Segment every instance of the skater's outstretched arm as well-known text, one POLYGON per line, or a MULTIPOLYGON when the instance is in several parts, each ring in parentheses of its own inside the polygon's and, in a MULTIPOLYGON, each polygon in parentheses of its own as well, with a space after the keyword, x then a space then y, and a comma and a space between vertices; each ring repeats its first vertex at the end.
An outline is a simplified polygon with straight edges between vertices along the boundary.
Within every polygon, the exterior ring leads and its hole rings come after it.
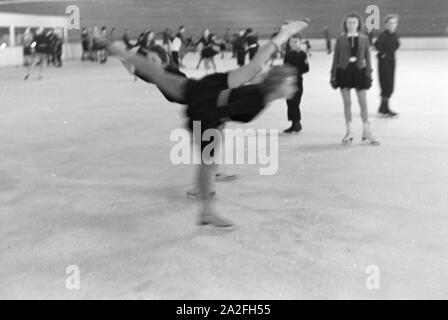
POLYGON ((290 37, 306 28, 311 20, 305 19, 300 21, 291 21, 282 26, 280 31, 270 42, 259 49, 253 59, 250 63, 238 69, 229 72, 228 79, 228 84, 230 88, 235 88, 240 86, 254 78, 262 69, 267 60, 269 60, 272 54, 281 47, 281 45, 287 41, 290 37))
POLYGON ((170 73, 166 72, 163 67, 139 55, 136 55, 125 50, 117 43, 111 43, 108 47, 111 52, 119 56, 131 64, 134 65, 138 72, 150 79, 155 84, 174 99, 178 101, 182 101, 185 100, 185 88, 186 78, 170 73))

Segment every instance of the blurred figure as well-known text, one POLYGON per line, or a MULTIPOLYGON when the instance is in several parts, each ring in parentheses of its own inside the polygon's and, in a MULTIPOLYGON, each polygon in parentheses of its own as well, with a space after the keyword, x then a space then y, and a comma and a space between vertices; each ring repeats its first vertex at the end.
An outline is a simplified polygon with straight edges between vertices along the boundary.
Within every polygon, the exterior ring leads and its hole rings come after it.
POLYGON ((49 51, 47 57, 47 66, 51 65, 49 64, 54 64, 54 55, 56 43, 56 39, 54 33, 54 31, 55 30, 51 29, 47 31, 46 35, 49 41, 49 51))
POLYGON ((171 48, 171 55, 174 61, 179 67, 183 67, 182 61, 183 57, 185 54, 185 30, 186 30, 184 26, 180 26, 178 31, 174 38, 172 39, 171 48))
POLYGON ((134 46, 132 44, 130 40, 129 31, 130 30, 126 29, 125 28, 124 33, 122 37, 122 40, 125 45, 127 50, 131 50, 134 46))
POLYGON ((309 40, 307 38, 304 42, 306 52, 309 58, 310 57, 312 56, 311 51, 312 46, 311 45, 309 40))
POLYGON ((55 37, 54 52, 54 64, 58 67, 62 67, 62 61, 63 47, 63 43, 64 41, 62 35, 59 33, 55 33, 55 37))
POLYGON ((258 36, 255 34, 251 28, 247 28, 249 29, 246 29, 245 37, 245 41, 247 45, 249 56, 249 60, 252 60, 258 50, 259 46, 258 40, 258 36))
POLYGON ((83 27, 81 33, 81 38, 82 52, 81 61, 83 61, 87 59, 90 59, 90 38, 88 30, 86 27, 83 27))
POLYGON ((200 51, 201 52, 199 60, 197 64, 196 69, 199 69, 200 65, 200 64, 204 58, 204 50, 210 47, 211 45, 210 32, 207 28, 203 30, 202 35, 198 42, 195 45, 200 51))
MULTIPOLYGON (((98 57, 99 63, 105 63, 107 62, 108 54, 106 47, 101 45, 101 46, 98 47, 98 57)), ((106 26, 101 27, 100 36, 102 38, 109 38, 109 36, 108 31, 106 26)))
POLYGON ((399 20, 399 16, 395 14, 386 15, 385 22, 385 29, 379 36, 375 44, 375 46, 378 51, 377 57, 378 59, 378 68, 381 91, 381 104, 378 112, 382 115, 390 117, 395 117, 399 114, 390 109, 389 105, 389 101, 394 89, 395 67, 395 54, 400 45, 399 37, 396 32, 399 20))
POLYGON ((238 35, 234 41, 233 45, 233 49, 235 53, 237 59, 237 63, 240 67, 245 65, 245 59, 246 53, 245 40, 244 36, 245 32, 246 31, 242 30, 238 33, 238 35))
POLYGON ((42 74, 44 66, 47 61, 50 50, 50 45, 49 40, 47 36, 44 31, 44 27, 40 27, 36 32, 33 43, 31 45, 32 49, 34 46, 34 51, 35 51, 32 63, 28 66, 27 73, 24 79, 26 80, 30 77, 32 68, 38 66, 38 71, 37 78, 38 80, 42 79, 42 74))
POLYGON ((171 29, 168 28, 164 30, 162 43, 163 47, 167 53, 171 54, 172 37, 172 33, 171 29))
POLYGON ((115 39, 116 35, 116 28, 114 27, 112 27, 108 35, 108 37, 109 41, 113 42, 117 39, 115 39))
POLYGON ((101 39, 101 35, 100 31, 96 25, 94 25, 92 31, 91 40, 91 44, 90 46, 91 50, 90 54, 91 60, 96 62, 99 61, 99 46, 97 43, 97 39, 101 39))
MULTIPOLYGON (((269 66, 273 66, 276 59, 277 59, 279 52, 278 48, 271 56, 268 62, 267 63, 271 65, 269 66)), ((279 28, 274 28, 274 31, 272 35, 271 34, 271 39, 275 38, 279 32, 279 28)))
POLYGON ((34 36, 29 28, 31 27, 27 27, 23 35, 23 44, 24 62, 24 66, 29 66, 32 62, 32 58, 33 50, 31 46, 32 42, 33 44, 34 36))
POLYGON ((332 53, 331 40, 331 36, 329 31, 326 25, 324 28, 324 37, 326 45, 327 53, 327 54, 331 54, 332 53))

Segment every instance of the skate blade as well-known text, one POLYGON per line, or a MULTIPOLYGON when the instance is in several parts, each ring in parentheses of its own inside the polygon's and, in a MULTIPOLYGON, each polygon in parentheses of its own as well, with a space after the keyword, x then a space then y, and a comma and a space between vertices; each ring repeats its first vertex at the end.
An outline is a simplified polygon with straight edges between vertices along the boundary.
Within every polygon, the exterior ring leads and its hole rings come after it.
POLYGON ((366 139, 363 139, 362 142, 363 145, 370 146, 379 146, 380 144, 380 142, 378 141, 370 141, 366 139))
POLYGON ((215 180, 221 182, 227 182, 232 181, 238 179, 238 175, 233 174, 229 175, 222 174, 218 174, 215 176, 215 180))
POLYGON ((213 224, 208 223, 204 224, 205 223, 199 223, 198 226, 199 229, 204 232, 217 233, 225 233, 234 231, 237 229, 236 225, 232 225, 224 227, 217 226, 213 224))

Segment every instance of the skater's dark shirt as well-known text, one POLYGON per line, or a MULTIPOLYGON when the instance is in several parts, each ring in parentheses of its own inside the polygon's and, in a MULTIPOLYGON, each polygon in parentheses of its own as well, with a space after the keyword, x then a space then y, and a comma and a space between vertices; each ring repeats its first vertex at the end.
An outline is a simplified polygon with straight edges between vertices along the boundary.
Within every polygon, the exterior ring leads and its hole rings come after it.
POLYGON ((386 30, 379 35, 379 36, 376 42, 375 41, 375 46, 378 51, 378 56, 384 59, 384 58, 391 59, 395 59, 395 53, 398 48, 399 48, 400 44, 398 36, 396 33, 391 33, 390 31, 386 30))
POLYGON ((226 121, 249 122, 255 118, 265 107, 264 101, 264 97, 258 85, 249 85, 236 88, 231 90, 227 104, 223 106, 218 106, 217 101, 221 91, 228 89, 228 73, 216 73, 197 80, 189 79, 186 88, 186 98, 188 106, 187 111, 187 115, 190 121, 190 128, 193 121, 201 121, 201 126, 203 130, 210 128, 217 128, 226 121))
POLYGON ((284 63, 292 66, 296 68, 298 72, 298 79, 302 78, 302 74, 306 73, 309 71, 309 67, 307 55, 304 51, 299 51, 291 50, 286 53, 284 60, 284 63))
POLYGON ((250 35, 247 35, 245 40, 249 48, 250 47, 258 46, 258 38, 257 36, 253 34, 248 34, 250 35))
POLYGON ((46 54, 48 54, 50 51, 50 39, 44 34, 38 34, 34 39, 35 43, 36 41, 36 45, 35 49, 37 53, 46 54))

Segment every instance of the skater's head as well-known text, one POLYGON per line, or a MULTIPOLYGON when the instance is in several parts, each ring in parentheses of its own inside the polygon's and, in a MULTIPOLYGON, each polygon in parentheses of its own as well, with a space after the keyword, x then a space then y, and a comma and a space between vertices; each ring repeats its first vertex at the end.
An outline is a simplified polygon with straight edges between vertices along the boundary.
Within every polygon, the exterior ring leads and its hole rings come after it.
POLYGON ((301 50, 302 38, 300 34, 294 34, 289 40, 289 48, 292 50, 297 51, 301 50))
POLYGON ((361 31, 363 26, 363 23, 360 16, 359 15, 355 13, 351 13, 344 18, 342 28, 344 33, 348 34, 346 33, 352 34, 361 31))
POLYGON ((181 33, 185 33, 186 29, 185 26, 181 25, 178 30, 180 34, 181 33))
POLYGON ((205 38, 209 37, 210 33, 210 31, 207 27, 206 29, 204 29, 202 34, 204 38, 205 38))
POLYGON ((399 16, 396 14, 388 14, 385 18, 384 20, 385 28, 392 33, 393 33, 396 31, 398 24, 399 20, 399 16))
POLYGON ((280 66, 275 66, 270 69, 260 84, 261 91, 262 91, 266 101, 271 101, 284 98, 289 99, 293 97, 295 93, 298 89, 297 84, 297 69, 287 64, 280 66))

